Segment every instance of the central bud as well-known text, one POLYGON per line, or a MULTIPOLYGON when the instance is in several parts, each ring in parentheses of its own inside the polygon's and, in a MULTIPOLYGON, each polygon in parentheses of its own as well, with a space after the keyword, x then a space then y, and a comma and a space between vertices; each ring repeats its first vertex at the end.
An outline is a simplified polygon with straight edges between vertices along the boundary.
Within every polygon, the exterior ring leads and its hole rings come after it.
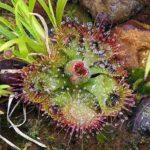
POLYGON ((87 81, 90 75, 90 73, 88 67, 87 67, 85 62, 81 60, 75 60, 71 61, 67 64, 65 69, 66 73, 70 76, 70 80, 72 83, 79 84, 87 81))
POLYGON ((86 77, 89 73, 88 69, 86 68, 84 62, 82 61, 77 61, 72 64, 74 74, 78 76, 86 77))

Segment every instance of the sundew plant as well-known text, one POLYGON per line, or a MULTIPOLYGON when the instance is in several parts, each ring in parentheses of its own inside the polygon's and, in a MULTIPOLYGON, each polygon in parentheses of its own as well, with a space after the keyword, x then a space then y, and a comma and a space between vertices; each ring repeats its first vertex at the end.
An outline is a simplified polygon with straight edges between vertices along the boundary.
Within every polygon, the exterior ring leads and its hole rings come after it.
POLYGON ((11 104, 14 100, 14 97, 18 97, 17 102, 22 102, 25 104, 33 104, 39 107, 42 113, 47 115, 57 122, 57 126, 63 128, 70 135, 70 139, 75 136, 80 138, 87 137, 89 138, 101 132, 106 124, 115 125, 126 120, 127 118, 125 114, 130 111, 134 104, 134 95, 125 80, 127 76, 127 72, 120 66, 119 62, 115 58, 119 49, 115 36, 105 31, 104 27, 100 26, 94 26, 90 24, 81 24, 77 21, 67 19, 62 21, 64 9, 67 2, 67 0, 58 0, 56 6, 56 12, 52 7, 51 0, 47 3, 43 0, 38 0, 48 17, 51 24, 52 25, 48 27, 43 17, 38 14, 33 12, 37 0, 30 0, 27 4, 22 0, 11 0, 12 6, 0 2, 0 7, 12 14, 14 19, 14 26, 5 17, 0 17, 0 32, 3 37, 1 40, 0 52, 11 50, 14 58, 26 62, 27 66, 22 68, 19 72, 20 76, 14 79, 15 84, 11 85, 15 94, 12 94, 9 99, 8 105, 7 120, 18 134, 27 139, 43 147, 46 146, 26 135, 10 120, 10 110, 11 104))

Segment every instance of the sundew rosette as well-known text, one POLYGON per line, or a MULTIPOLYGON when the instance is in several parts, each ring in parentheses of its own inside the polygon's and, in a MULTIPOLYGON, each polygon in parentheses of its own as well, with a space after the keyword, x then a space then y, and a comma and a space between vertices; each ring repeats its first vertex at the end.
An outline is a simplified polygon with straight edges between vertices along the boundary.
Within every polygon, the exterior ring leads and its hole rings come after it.
POLYGON ((68 23, 64 23, 60 32, 52 37, 53 45, 53 50, 50 56, 46 56, 44 55, 39 57, 39 60, 35 63, 23 68, 19 85, 21 86, 22 90, 21 96, 25 103, 39 104, 41 111, 51 117, 58 122, 58 125, 65 129, 73 135, 74 134, 81 136, 84 134, 89 134, 98 133, 102 130, 104 125, 109 122, 110 118, 118 118, 123 119, 123 113, 130 110, 134 103, 134 97, 128 85, 125 81, 123 76, 126 76, 126 71, 121 67, 117 61, 114 61, 114 56, 112 50, 115 46, 115 40, 110 41, 111 37, 104 37, 102 30, 97 28, 88 29, 88 26, 72 22, 68 23))

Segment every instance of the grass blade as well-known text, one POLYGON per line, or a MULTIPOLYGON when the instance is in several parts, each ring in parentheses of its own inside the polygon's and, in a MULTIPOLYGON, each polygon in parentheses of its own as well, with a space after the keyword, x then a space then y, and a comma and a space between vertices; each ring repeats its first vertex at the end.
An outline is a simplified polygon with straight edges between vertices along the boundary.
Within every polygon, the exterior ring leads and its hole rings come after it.
POLYGON ((61 24, 64 12, 65 7, 68 0, 59 0, 57 1, 56 14, 56 19, 58 27, 61 27, 61 24))
POLYGON ((150 51, 149 54, 146 65, 145 72, 145 78, 144 76, 145 80, 147 78, 150 71, 150 51))
POLYGON ((0 2, 0 8, 2 8, 14 14, 14 8, 13 8, 10 6, 4 3, 0 2))
POLYGON ((33 12, 36 2, 36 0, 29 0, 29 11, 32 12, 33 12))
POLYGON ((16 23, 20 31, 23 36, 28 36, 27 31, 29 32, 31 37, 32 37, 40 43, 41 43, 44 36, 44 31, 43 29, 37 20, 34 16, 30 16, 29 13, 30 13, 28 8, 24 1, 21 0, 17 2, 15 6, 15 13, 16 19, 16 23))
POLYGON ((30 13, 30 14, 35 16, 38 17, 42 24, 45 31, 45 35, 43 39, 47 48, 47 51, 50 56, 51 53, 49 45, 49 38, 48 31, 48 27, 43 17, 40 15, 36 13, 30 13))
POLYGON ((18 44, 21 57, 27 57, 29 54, 29 52, 25 42, 24 41, 24 37, 22 36, 23 37, 19 37, 19 41, 18 44))
POLYGON ((9 40, 16 38, 16 35, 12 33, 14 32, 11 32, 8 28, 3 26, 0 24, 0 35, 1 33, 4 37, 5 35, 5 39, 6 38, 9 40))
POLYGON ((14 39, 10 40, 2 45, 0 48, 0 52, 1 52, 8 49, 15 44, 18 43, 18 39, 14 39))
POLYGON ((3 17, 0 16, 0 22, 4 24, 6 26, 13 31, 14 31, 14 27, 12 25, 8 20, 3 17))
POLYGON ((52 1, 48 0, 49 4, 49 8, 47 5, 44 0, 38 0, 41 6, 42 6, 50 20, 55 30, 57 30, 57 25, 56 20, 52 6, 51 2, 52 1))

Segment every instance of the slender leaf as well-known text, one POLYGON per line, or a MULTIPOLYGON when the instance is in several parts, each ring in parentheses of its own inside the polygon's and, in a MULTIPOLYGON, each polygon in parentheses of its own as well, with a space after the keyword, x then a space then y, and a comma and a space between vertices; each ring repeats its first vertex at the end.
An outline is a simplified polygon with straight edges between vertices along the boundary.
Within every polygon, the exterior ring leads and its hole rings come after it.
POLYGON ((0 90, 3 89, 7 89, 11 87, 8 85, 0 85, 0 90))
POLYGON ((29 11, 32 12, 33 12, 36 2, 36 0, 29 0, 29 11))
POLYGON ((6 96, 12 93, 10 91, 10 86, 6 85, 0 85, 0 98, 2 96, 6 96))
POLYGON ((42 41, 44 37, 44 31, 42 27, 35 17, 28 14, 30 13, 27 6, 24 2, 24 1, 21 0, 17 2, 15 6, 15 10, 16 22, 19 29, 24 36, 28 36, 26 32, 27 31, 28 31, 30 35, 31 34, 34 38, 35 39, 39 42, 43 42, 42 41), (26 31, 25 30, 26 28, 26 31))
POLYGON ((57 1, 56 14, 56 19, 58 27, 61 27, 61 24, 64 12, 64 9, 68 0, 59 0, 57 1))
POLYGON ((56 17, 55 16, 52 5, 51 0, 48 0, 49 7, 49 11, 50 13, 51 19, 53 22, 53 26, 56 30, 57 26, 56 17))
POLYGON ((22 36, 23 37, 19 37, 19 41, 18 44, 20 52, 20 54, 23 56, 21 57, 26 57, 30 54, 29 53, 26 43, 24 41, 24 37, 22 36))
POLYGON ((4 37, 5 35, 5 39, 6 38, 9 40, 14 39, 12 38, 16 38, 16 35, 12 32, 6 27, 5 27, 0 24, 0 35, 1 33, 4 37))
POLYGON ((18 43, 18 39, 14 39, 10 40, 2 45, 0 48, 0 52, 1 52, 8 49, 12 46, 14 46, 14 44, 18 43))
POLYGON ((14 27, 12 25, 8 20, 3 17, 0 16, 0 22, 4 24, 6 26, 13 31, 14 31, 14 27))
POLYGON ((0 8, 2 8, 12 13, 14 13, 14 8, 13 8, 5 3, 0 2, 0 8))
POLYGON ((52 6, 51 2, 52 1, 48 0, 49 4, 49 8, 47 5, 44 0, 38 0, 40 4, 43 8, 48 16, 55 30, 57 30, 57 25, 56 20, 52 6))
POLYGON ((145 80, 147 78, 150 71, 150 51, 149 54, 146 65, 145 72, 145 80))
POLYGON ((5 40, 4 39, 0 39, 0 46, 4 44, 5 42, 5 40))

